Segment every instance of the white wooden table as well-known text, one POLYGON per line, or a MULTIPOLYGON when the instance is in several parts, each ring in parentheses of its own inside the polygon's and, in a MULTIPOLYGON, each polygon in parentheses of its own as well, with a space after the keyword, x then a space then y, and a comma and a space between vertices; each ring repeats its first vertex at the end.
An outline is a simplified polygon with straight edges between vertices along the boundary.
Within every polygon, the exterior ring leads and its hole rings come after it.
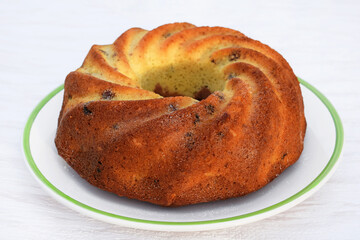
POLYGON ((171 1, 97 1, 60 1, 56 2, 31 0, 27 1, 0 1, 0 167, 0 239, 185 239, 356 239, 360 239, 360 112, 360 1, 293 1, 262 1, 247 3, 236 1, 182 1, 178 3, 171 1), (342 161, 337 171, 324 187, 307 200, 286 212, 256 223, 215 231, 186 233, 154 232, 125 228, 101 222, 81 215, 61 205, 50 197, 33 178, 24 163, 21 148, 22 131, 27 118, 34 106, 48 93, 62 83, 67 73, 79 67, 92 44, 107 44, 112 42, 125 30, 131 27, 150 29, 163 24, 176 21, 187 21, 197 25, 222 26, 238 29, 247 35, 268 44, 283 54, 298 75, 322 91, 336 107, 343 121, 345 132, 345 142, 342 161))

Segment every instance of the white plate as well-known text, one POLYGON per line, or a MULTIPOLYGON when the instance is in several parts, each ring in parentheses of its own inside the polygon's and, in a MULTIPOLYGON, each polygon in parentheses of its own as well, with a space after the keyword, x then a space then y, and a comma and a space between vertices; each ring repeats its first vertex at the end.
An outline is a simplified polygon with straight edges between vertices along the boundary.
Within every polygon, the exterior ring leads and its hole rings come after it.
POLYGON ((222 228, 256 221, 273 215, 283 211, 299 203, 308 197, 322 186, 334 171, 341 153, 343 142, 343 128, 339 117, 331 103, 317 89, 299 78, 304 99, 307 128, 304 150, 298 162, 289 168, 272 182, 260 190, 243 197, 177 208, 167 208, 122 197, 97 189, 78 176, 57 153, 54 142, 57 125, 57 120, 62 102, 63 86, 58 87, 41 101, 30 116, 24 130, 23 141, 24 155, 29 168, 39 182, 56 200, 77 211, 100 220, 125 226, 144 229, 170 231, 196 231, 222 228))

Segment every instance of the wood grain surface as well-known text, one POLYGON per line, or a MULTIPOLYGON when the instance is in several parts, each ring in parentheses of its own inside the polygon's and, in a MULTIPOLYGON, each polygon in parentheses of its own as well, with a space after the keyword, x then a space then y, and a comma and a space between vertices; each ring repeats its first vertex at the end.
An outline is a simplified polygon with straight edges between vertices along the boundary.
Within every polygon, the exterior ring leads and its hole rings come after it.
POLYGON ((360 132, 359 128, 360 116, 360 1, 200 1, 75 1, 66 0, 58 2, 32 0, 28 1, 0 1, 0 164, 2 171, 0 175, 0 239, 210 239, 360 239, 360 132), (314 195, 292 209, 267 219, 246 225, 213 231, 185 233, 158 232, 132 229, 106 223, 86 217, 58 203, 45 192, 31 175, 24 162, 21 141, 23 127, 31 111, 44 96, 63 82, 66 74, 80 66, 92 44, 110 44, 125 30, 132 27, 151 29, 162 24, 177 21, 187 21, 197 25, 222 26, 236 29, 271 46, 282 54, 292 66, 296 74, 315 86, 327 96, 337 109, 344 124, 345 138, 342 161, 332 178, 314 195))

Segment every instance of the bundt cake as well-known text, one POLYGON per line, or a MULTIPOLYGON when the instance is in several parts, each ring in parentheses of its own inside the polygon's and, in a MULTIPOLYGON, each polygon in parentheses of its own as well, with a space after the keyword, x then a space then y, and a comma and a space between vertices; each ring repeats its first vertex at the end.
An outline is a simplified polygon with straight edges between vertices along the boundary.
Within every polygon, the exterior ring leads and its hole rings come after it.
POLYGON ((130 198, 165 206, 179 206, 242 196, 263 187, 296 161, 302 152, 306 126, 302 96, 298 81, 287 61, 278 53, 266 45, 247 37, 238 31, 221 27, 197 27, 188 23, 175 23, 161 26, 151 31, 135 28, 127 30, 111 45, 93 45, 81 67, 68 75, 65 81, 63 103, 59 118, 55 142, 59 155, 83 178, 96 187, 130 198))

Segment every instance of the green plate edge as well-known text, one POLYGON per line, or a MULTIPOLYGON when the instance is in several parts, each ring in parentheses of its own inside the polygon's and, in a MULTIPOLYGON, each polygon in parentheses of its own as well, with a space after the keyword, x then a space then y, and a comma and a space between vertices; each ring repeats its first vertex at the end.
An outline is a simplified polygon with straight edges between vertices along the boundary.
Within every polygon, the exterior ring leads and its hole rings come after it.
POLYGON ((133 222, 164 225, 195 225, 219 223, 237 220, 251 217, 268 212, 291 202, 308 192, 319 184, 330 172, 338 160, 342 150, 344 138, 343 126, 340 118, 334 107, 326 97, 318 90, 313 86, 300 78, 298 78, 300 83, 311 91, 322 101, 329 111, 333 119, 336 130, 336 139, 334 151, 328 163, 319 175, 307 186, 292 196, 280 202, 260 210, 245 214, 232 217, 203 221, 181 222, 156 221, 127 217, 107 212, 91 207, 72 198, 61 191, 49 182, 40 171, 35 163, 31 153, 29 139, 32 125, 38 114, 47 102, 49 101, 64 88, 63 84, 58 87, 46 96, 35 108, 30 115, 25 126, 23 134, 23 150, 28 163, 33 172, 39 179, 42 182, 55 193, 70 202, 80 207, 90 211, 110 217, 133 222))

